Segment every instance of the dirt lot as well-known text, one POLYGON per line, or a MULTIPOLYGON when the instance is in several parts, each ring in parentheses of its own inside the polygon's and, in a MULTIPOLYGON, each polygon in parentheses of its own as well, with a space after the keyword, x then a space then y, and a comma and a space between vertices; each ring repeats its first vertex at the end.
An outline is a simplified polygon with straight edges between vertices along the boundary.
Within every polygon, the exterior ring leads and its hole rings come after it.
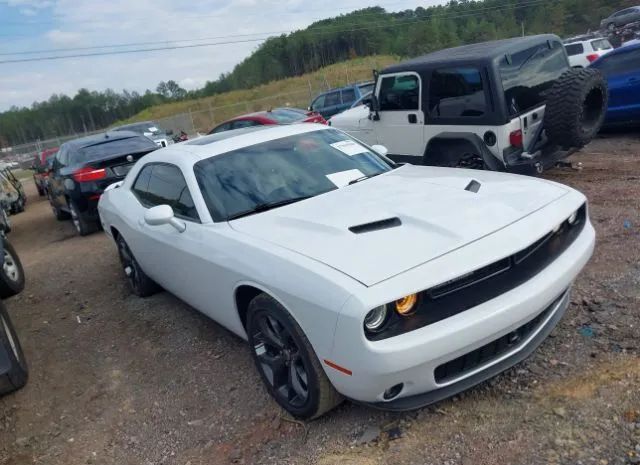
POLYGON ((640 463, 640 235, 640 137, 635 135, 614 134, 599 139, 573 160, 583 161, 583 171, 555 170, 544 176, 576 187, 588 195, 599 242, 593 259, 576 283, 569 312, 554 333, 530 360, 468 393, 420 411, 403 414, 385 413, 346 403, 322 419, 306 425, 290 421, 264 392, 243 342, 165 292, 144 301, 130 295, 120 269, 115 248, 103 233, 84 238, 74 237, 71 224, 55 221, 46 202, 32 195, 26 213, 13 217, 14 231, 10 237, 21 256, 29 279, 25 292, 7 303, 30 363, 31 377, 26 389, 0 400, 0 465, 32 464, 202 464, 255 463, 343 465, 358 464, 600 464, 640 463))

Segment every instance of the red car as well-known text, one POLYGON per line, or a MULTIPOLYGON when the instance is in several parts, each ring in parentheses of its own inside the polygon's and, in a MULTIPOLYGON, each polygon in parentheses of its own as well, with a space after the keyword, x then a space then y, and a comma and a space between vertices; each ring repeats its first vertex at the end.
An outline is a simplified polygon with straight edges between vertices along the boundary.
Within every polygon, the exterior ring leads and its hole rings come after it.
POLYGON ((58 151, 57 146, 56 148, 46 149, 36 156, 34 162, 33 167, 34 173, 33 178, 40 196, 45 196, 47 191, 47 180, 50 169, 48 162, 49 159, 53 158, 58 151))
POLYGON ((252 113, 236 117, 221 124, 212 129, 208 134, 213 134, 229 130, 255 126, 268 125, 290 124, 304 122, 326 124, 326 120, 317 112, 293 108, 278 108, 270 110, 252 113))

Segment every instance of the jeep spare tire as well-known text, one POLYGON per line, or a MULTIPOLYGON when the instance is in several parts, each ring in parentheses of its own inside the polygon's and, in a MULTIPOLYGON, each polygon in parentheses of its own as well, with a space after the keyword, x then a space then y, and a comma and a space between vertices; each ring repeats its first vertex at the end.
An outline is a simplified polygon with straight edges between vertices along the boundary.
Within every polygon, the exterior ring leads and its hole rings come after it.
POLYGON ((606 80, 598 70, 589 68, 582 69, 570 69, 560 76, 548 93, 545 114, 545 127, 547 136, 551 142, 566 149, 571 147, 580 148, 589 143, 596 135, 603 124, 608 104, 608 90, 606 80))

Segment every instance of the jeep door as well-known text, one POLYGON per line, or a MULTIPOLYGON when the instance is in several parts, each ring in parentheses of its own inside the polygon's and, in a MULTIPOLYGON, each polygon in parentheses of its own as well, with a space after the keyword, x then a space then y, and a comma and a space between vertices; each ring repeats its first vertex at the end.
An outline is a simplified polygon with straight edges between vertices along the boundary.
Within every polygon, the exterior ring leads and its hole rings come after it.
POLYGON ((376 88, 376 94, 379 104, 379 120, 375 121, 373 125, 377 141, 388 149, 390 155, 413 156, 422 156, 424 152, 424 114, 422 110, 422 84, 420 76, 414 72, 403 72, 384 75, 379 76, 376 88))

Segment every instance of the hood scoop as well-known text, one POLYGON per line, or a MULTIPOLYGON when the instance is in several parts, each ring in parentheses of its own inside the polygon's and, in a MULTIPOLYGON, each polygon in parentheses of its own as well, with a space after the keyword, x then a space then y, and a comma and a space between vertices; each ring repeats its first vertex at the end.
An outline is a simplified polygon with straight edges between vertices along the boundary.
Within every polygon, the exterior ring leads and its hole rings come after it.
POLYGON ((479 190, 481 186, 480 182, 479 182, 475 180, 471 180, 467 186, 466 185, 465 190, 470 192, 477 193, 478 193, 479 190))
POLYGON ((402 224, 401 219, 394 217, 390 218, 376 221, 359 225, 349 227, 348 229, 355 234, 360 234, 392 228, 401 226, 402 224))

